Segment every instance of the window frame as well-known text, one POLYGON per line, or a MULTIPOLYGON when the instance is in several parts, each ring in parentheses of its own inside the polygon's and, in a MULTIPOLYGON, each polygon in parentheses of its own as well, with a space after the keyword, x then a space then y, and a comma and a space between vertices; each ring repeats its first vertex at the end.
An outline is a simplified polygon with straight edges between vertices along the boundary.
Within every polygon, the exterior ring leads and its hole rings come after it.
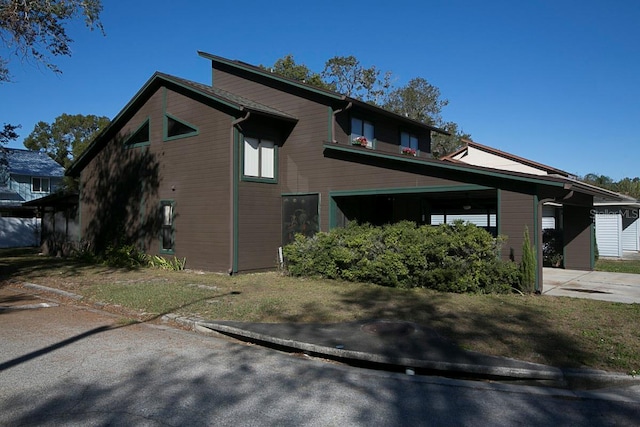
POLYGON ((151 142, 151 127, 150 118, 148 117, 124 140, 123 144, 128 150, 133 148, 149 146, 151 142), (131 144, 130 142, 146 125, 148 128, 147 141, 140 142, 131 144))
POLYGON ((31 192, 34 193, 38 193, 47 194, 51 192, 51 182, 50 178, 46 177, 31 177, 31 192), (38 180, 40 184, 39 186, 41 188, 38 190, 35 189, 35 184, 33 183, 37 180, 38 180), (47 190, 42 190, 44 181, 48 182, 47 183, 47 190))
POLYGON ((350 141, 352 145, 359 145, 354 142, 356 138, 363 136, 367 139, 367 145, 364 147, 371 149, 375 149, 376 144, 375 131, 375 126, 374 122, 362 118, 357 116, 352 116, 350 122, 350 141), (371 127, 372 133, 371 140, 367 136, 365 130, 367 124, 371 127), (360 129, 356 132, 354 129, 355 126, 354 123, 356 120, 361 122, 360 129))
POLYGON ((419 138, 418 134, 403 129, 400 133, 400 140, 399 149, 401 154, 405 154, 404 151, 406 148, 411 149, 415 151, 414 156, 418 156, 420 154, 419 143, 419 138), (406 146, 403 142, 403 138, 406 135, 410 143, 406 146), (415 145, 414 147, 411 140, 415 140, 415 145))
POLYGON ((165 199, 160 200, 160 205, 159 218, 160 222, 159 243, 160 246, 159 253, 164 254, 175 254, 175 248, 176 244, 175 237, 175 220, 176 216, 175 209, 175 200, 165 199), (171 248, 165 248, 165 230, 169 230, 170 232, 171 248), (170 207, 170 224, 165 224, 165 207, 170 207))
POLYGON ((242 144, 242 167, 241 171, 242 180, 251 182, 278 183, 278 157, 279 147, 276 141, 270 138, 263 138, 252 136, 244 136, 241 138, 242 144), (257 141, 256 155, 257 169, 257 176, 247 172, 248 163, 247 163, 249 152, 247 151, 248 141, 257 141), (271 169, 273 177, 264 176, 265 170, 265 155, 269 144, 272 144, 272 152, 270 162, 272 165, 271 169))
POLYGON ((178 118, 168 113, 165 113, 163 119, 163 140, 164 142, 176 140, 190 137, 199 135, 199 131, 198 127, 184 120, 178 118), (194 130, 187 133, 169 136, 169 120, 172 120, 193 129, 194 130))

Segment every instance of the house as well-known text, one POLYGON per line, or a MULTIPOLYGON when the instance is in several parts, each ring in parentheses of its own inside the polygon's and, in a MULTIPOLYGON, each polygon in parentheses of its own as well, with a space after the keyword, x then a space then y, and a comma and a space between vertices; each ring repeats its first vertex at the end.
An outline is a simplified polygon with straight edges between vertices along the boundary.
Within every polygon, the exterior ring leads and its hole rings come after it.
POLYGON ((46 196, 56 191, 61 187, 65 169, 43 152, 18 149, 0 148, 0 247, 4 248, 11 247, 37 246, 39 241, 39 232, 40 222, 33 207, 24 207, 23 203, 46 196))
MULTIPOLYGON (((611 257, 623 257, 623 251, 640 252, 640 221, 638 221, 640 204, 637 200, 621 194, 617 194, 613 197, 595 196, 594 201, 594 208, 591 213, 595 223, 596 240, 600 256, 611 257)), ((519 171, 539 175, 554 175, 572 179, 577 178, 567 172, 539 163, 472 141, 465 141, 465 146, 443 158, 448 161, 459 162, 505 170, 519 171)), ((548 202, 543 205, 542 216, 542 230, 557 230, 562 228, 562 204, 554 202, 548 202)))
POLYGON ((536 244, 540 240, 542 203, 553 200, 564 205, 566 263, 569 268, 591 269, 593 264, 593 244, 590 214, 594 196, 610 193, 562 176, 503 170, 433 159, 430 152, 432 133, 440 130, 343 95, 290 80, 246 63, 199 52, 211 64, 212 82, 211 86, 156 72, 66 172, 80 178, 80 236, 98 249, 122 242, 133 242, 154 255, 185 257, 190 268, 234 273, 270 269, 277 265, 278 250, 299 232, 310 235, 355 221, 379 224, 408 219, 420 224, 435 224, 446 216, 472 211, 488 218, 485 226, 509 237, 502 257, 520 260, 524 226, 528 227, 536 244))

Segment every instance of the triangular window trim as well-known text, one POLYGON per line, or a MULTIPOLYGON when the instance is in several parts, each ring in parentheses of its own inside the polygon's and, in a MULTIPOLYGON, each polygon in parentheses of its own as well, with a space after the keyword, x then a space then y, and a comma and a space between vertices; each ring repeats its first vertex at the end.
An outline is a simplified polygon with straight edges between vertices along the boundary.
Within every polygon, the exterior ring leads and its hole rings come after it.
POLYGON ((150 119, 148 118, 125 140, 124 144, 127 148, 131 148, 135 147, 146 146, 150 144, 150 119))
POLYGON ((165 114, 164 119, 164 140, 167 141, 198 135, 199 131, 197 127, 183 120, 177 118, 169 114, 165 114))

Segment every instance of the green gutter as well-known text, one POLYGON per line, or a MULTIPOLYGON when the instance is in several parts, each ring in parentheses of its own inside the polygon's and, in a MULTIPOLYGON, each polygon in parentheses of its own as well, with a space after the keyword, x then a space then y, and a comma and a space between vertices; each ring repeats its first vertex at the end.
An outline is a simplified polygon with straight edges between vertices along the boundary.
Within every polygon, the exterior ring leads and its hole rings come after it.
POLYGON ((471 168, 441 161, 434 160, 428 161, 412 158, 407 156, 391 155, 370 150, 366 150, 333 144, 324 144, 324 148, 330 150, 346 152, 364 156, 378 158, 423 166, 469 173, 486 176, 504 179, 519 181, 536 184, 541 184, 556 187, 564 187, 565 183, 561 182, 549 181, 535 178, 523 177, 502 173, 498 170, 493 171, 471 168))

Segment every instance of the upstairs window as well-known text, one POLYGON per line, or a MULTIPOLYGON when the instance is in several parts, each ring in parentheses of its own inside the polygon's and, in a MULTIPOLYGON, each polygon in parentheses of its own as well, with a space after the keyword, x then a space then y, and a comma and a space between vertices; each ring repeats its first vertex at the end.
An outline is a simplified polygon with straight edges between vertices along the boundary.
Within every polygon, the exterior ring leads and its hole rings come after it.
POLYGON ((371 122, 354 117, 351 121, 351 143, 354 145, 359 145, 364 146, 368 148, 374 148, 374 126, 371 122))
POLYGON ((400 144, 401 146, 401 152, 405 154, 409 153, 415 155, 418 153, 419 147, 419 141, 417 135, 406 132, 401 132, 400 144))
POLYGON ((165 117, 165 141, 197 135, 199 133, 198 129, 194 126, 186 122, 176 118, 167 114, 165 117))
POLYGON ((244 160, 243 173, 244 177, 254 178, 262 180, 275 181, 276 177, 276 146, 273 141, 256 138, 244 138, 244 160))
POLYGON ((149 145, 150 141, 150 131, 149 120, 147 119, 144 123, 125 140, 124 145, 129 148, 142 146, 149 145))
POLYGON ((49 193, 50 191, 50 182, 49 178, 45 178, 33 177, 32 180, 32 192, 35 193, 49 193))

